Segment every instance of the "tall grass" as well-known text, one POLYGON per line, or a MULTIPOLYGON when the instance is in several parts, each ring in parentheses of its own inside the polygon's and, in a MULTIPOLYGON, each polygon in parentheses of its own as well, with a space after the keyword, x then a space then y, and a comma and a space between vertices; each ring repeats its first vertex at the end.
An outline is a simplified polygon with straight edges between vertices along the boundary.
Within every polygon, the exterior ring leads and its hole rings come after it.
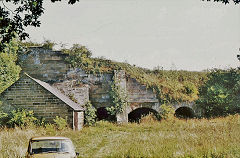
MULTIPOLYGON (((165 120, 158 122, 151 119, 149 122, 145 120, 139 124, 134 123, 119 125, 107 122, 97 122, 96 126, 92 127, 86 127, 81 131, 73 131, 69 129, 62 131, 51 132, 51 135, 59 135, 71 138, 76 147, 76 151, 80 152, 80 157, 160 157, 210 157, 214 158, 231 157, 240 157, 240 115, 235 115, 223 118, 209 119, 201 119, 181 120, 177 119, 165 120)), ((50 130, 43 128, 31 128, 21 129, 17 128, 15 129, 1 129, 0 134, 0 157, 23 157, 27 149, 27 143, 29 138, 33 136, 45 135, 49 135, 50 130)))

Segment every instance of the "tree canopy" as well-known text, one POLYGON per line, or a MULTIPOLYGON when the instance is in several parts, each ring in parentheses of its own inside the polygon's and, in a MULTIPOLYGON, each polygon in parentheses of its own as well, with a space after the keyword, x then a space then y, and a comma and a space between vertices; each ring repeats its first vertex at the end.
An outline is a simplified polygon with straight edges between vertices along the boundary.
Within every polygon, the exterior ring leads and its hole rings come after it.
MULTIPOLYGON (((204 1, 208 1, 221 2, 225 4, 228 4, 232 1, 230 0, 202 0, 204 1)), ((240 2, 240 0, 232 0, 235 4, 239 4, 240 2)))
MULTIPOLYGON (((0 39, 1 41, 0 46, 0 50, 1 52, 11 40, 17 36, 22 40, 26 39, 29 35, 25 30, 26 27, 29 26, 39 27, 41 23, 39 19, 44 12, 43 4, 43 0, 1 0, 0 3, 1 3, 0 10, 0 39), (7 6, 12 5, 16 7, 13 9, 7 6)), ((68 4, 73 4, 80 0, 68 0, 68 4)), ((60 0, 51 0, 51 2, 62 1, 60 0)))
POLYGON ((240 88, 240 72, 238 68, 237 69, 233 69, 223 70, 215 69, 211 71, 208 75, 209 80, 199 88, 199 98, 196 102, 204 111, 204 115, 208 117, 223 116, 227 116, 225 115, 239 113, 240 111, 240 106, 239 102, 240 100, 239 96, 240 88))

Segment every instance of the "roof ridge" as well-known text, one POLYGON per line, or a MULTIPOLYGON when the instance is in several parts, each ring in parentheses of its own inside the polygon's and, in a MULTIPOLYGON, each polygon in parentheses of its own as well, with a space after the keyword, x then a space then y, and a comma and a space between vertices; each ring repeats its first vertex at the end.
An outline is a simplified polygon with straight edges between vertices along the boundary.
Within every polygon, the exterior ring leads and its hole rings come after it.
POLYGON ((70 99, 70 98, 65 95, 59 90, 53 87, 47 83, 38 79, 36 79, 32 77, 25 72, 24 73, 25 75, 37 83, 45 89, 51 93, 65 103, 73 109, 77 111, 82 111, 85 109, 82 107, 77 103, 76 103, 70 99))

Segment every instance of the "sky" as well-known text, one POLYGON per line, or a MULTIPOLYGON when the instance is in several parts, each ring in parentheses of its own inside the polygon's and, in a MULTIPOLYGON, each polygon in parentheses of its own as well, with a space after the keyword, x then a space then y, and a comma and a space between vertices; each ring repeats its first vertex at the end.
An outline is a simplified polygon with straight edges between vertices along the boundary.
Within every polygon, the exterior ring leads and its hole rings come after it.
MULTIPOLYGON (((84 45, 92 51, 94 57, 99 57, 103 56, 109 59, 122 62, 126 62, 139 66, 152 69, 158 66, 163 67, 163 69, 171 69, 197 71, 212 68, 222 68, 237 67, 240 63, 237 59, 237 54, 240 54, 240 5, 225 5, 221 3, 211 2, 204 2, 200 0, 102 0, 79 0, 81 1, 73 5, 69 5, 65 2, 60 2, 52 3, 44 1, 45 12, 41 19, 42 24, 40 28, 28 28, 27 30, 30 35, 30 40, 36 42, 42 42, 46 39, 51 40, 57 43, 65 43, 68 47, 76 43, 84 45)), ((55 49, 59 49, 58 45, 55 49)))

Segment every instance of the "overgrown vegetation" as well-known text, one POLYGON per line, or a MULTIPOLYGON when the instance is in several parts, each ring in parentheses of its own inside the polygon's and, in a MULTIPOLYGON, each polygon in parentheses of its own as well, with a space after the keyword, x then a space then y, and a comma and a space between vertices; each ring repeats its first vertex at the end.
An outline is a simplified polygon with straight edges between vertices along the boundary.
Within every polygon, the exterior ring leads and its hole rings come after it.
POLYGON ((19 109, 11 111, 11 113, 6 117, 9 119, 7 123, 5 123, 11 127, 12 127, 19 126, 17 127, 28 126, 33 125, 37 120, 36 116, 35 118, 34 116, 34 112, 32 110, 28 111, 24 109, 19 109))
POLYGON ((68 127, 67 120, 67 116, 65 119, 58 116, 57 115, 55 119, 53 119, 53 120, 55 124, 55 127, 59 130, 63 130, 67 128, 68 127))
POLYGON ((109 113, 111 115, 115 115, 123 112, 126 107, 127 107, 128 103, 127 93, 125 89, 124 89, 120 86, 121 82, 120 84, 120 78, 119 80, 118 76, 114 75, 112 84, 111 85, 110 97, 112 102, 112 105, 110 107, 106 107, 106 109, 109 113))
POLYGON ((67 119, 68 118, 62 118, 58 116, 54 119, 52 124, 47 123, 44 118, 39 119, 35 117, 34 112, 31 110, 27 110, 22 108, 10 107, 12 108, 7 107, 8 110, 4 109, 6 107, 2 106, 0 108, 0 127, 6 127, 10 128, 19 127, 21 128, 26 127, 37 127, 35 126, 41 127, 39 126, 46 127, 50 127, 54 129, 55 130, 63 130, 67 128, 68 128, 67 119))
MULTIPOLYGON (((84 46, 76 44, 70 49, 63 49, 63 52, 69 55, 66 60, 73 67, 77 67, 82 69, 89 73, 95 74, 108 73, 113 74, 114 71, 124 70, 127 76, 135 79, 142 84, 143 84, 152 89, 156 93, 161 105, 162 103, 167 105, 180 102, 192 102, 197 101, 197 104, 204 109, 205 116, 209 117, 216 116, 224 116, 230 114, 239 113, 240 106, 239 103, 239 69, 221 70, 211 70, 211 72, 195 72, 171 70, 167 71, 159 67, 152 70, 146 69, 125 63, 116 62, 102 58, 93 58, 91 52, 84 46)), ((17 54, 22 53, 27 50, 24 48, 31 46, 42 46, 51 50, 55 43, 45 39, 45 42, 40 44, 31 42, 20 43, 14 40, 4 49, 4 52, 0 53, 0 93, 18 79, 21 68, 17 64, 17 54)), ((125 92, 123 93, 118 84, 116 78, 112 85, 110 94, 112 101, 112 106, 107 109, 111 115, 114 115, 121 112, 127 103, 127 96, 125 92)), ((89 119, 84 122, 89 122, 89 124, 93 124, 94 117, 93 113, 90 109, 89 114, 90 114, 89 119)))
POLYGON ((171 105, 162 104, 164 105, 161 105, 160 117, 163 119, 168 120, 174 118, 175 110, 171 105))
POLYGON ((181 71, 173 70, 169 71, 158 68, 154 70, 145 69, 140 67, 133 66, 127 63, 116 62, 102 58, 95 58, 91 57, 92 53, 86 47, 75 44, 72 48, 62 50, 70 56, 65 60, 73 67, 78 67, 84 69, 88 73, 113 73, 114 70, 125 70, 128 76, 134 78, 142 84, 146 85, 148 88, 152 88, 157 94, 158 97, 162 103, 188 102, 195 101, 198 97, 198 89, 207 79, 207 72, 197 72, 181 71))
POLYGON ((4 52, 0 52, 0 93, 8 87, 18 79, 21 68, 16 64, 17 58, 17 53, 19 49, 19 45, 18 45, 17 41, 13 40, 15 41, 13 41, 7 45, 3 51, 4 52))
POLYGON ((89 100, 85 106, 84 118, 85 122, 86 125, 90 126, 95 124, 97 115, 96 114, 96 110, 97 112, 96 108, 93 107, 90 101, 89 100))
POLYGON ((46 39, 41 43, 33 42, 32 41, 26 42, 19 42, 20 46, 24 48, 35 47, 43 47, 43 48, 52 50, 53 48, 56 44, 56 43, 50 40, 46 39))
POLYGON ((198 100, 197 99, 197 103, 204 111, 204 116, 211 117, 221 116, 225 116, 231 114, 240 113, 240 96, 239 98, 240 90, 240 70, 238 69, 220 70, 216 69, 211 71, 211 72, 208 76, 209 80, 200 88, 200 96, 198 100))
MULTIPOLYGON (((74 131, 70 129, 58 130, 53 131, 52 135, 69 137, 73 142, 76 148, 76 151, 80 153, 80 157, 88 158, 97 157, 127 157, 131 158, 150 157, 162 157, 197 158, 201 157, 210 158, 220 158, 227 157, 236 158, 240 157, 240 139, 239 135, 240 127, 240 115, 235 115, 223 118, 209 119, 198 119, 184 120, 174 119, 160 122, 154 121, 144 121, 140 124, 132 123, 121 125, 119 125, 107 122, 97 122, 96 126, 83 128, 81 131, 74 131)), ((21 129, 17 128, 11 129, 0 129, 0 157, 7 157, 12 158, 25 156, 29 139, 34 136, 49 136, 50 129, 48 130, 44 127, 28 127, 21 129)))

